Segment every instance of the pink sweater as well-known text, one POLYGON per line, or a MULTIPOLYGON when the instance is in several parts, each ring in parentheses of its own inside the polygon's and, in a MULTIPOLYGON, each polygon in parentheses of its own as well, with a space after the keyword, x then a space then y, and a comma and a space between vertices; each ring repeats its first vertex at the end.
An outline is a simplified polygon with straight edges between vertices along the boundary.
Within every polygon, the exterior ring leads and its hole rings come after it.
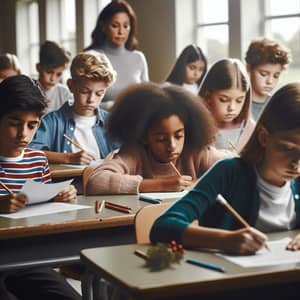
MULTIPOLYGON (((139 191, 139 185, 143 179, 172 176, 177 175, 169 163, 161 163, 155 160, 149 152, 142 145, 136 145, 129 148, 124 146, 113 158, 106 158, 103 163, 95 169, 89 178, 87 186, 87 192, 89 195, 104 194, 137 194, 139 191)), ((178 159, 175 164, 181 174, 190 176, 194 179, 198 179, 213 163, 222 158, 230 156, 229 152, 219 151, 212 146, 200 152, 190 152, 184 151, 178 159)))

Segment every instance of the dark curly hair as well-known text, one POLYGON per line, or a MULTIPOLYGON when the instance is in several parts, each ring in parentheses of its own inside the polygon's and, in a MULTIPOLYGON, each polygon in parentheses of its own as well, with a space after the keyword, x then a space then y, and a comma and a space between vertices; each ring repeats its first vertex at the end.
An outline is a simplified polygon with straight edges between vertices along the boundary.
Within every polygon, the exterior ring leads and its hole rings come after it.
POLYGON ((291 62, 291 57, 290 50, 286 47, 277 41, 269 39, 263 37, 259 37, 251 42, 246 53, 246 57, 245 58, 246 62, 251 68, 255 68, 257 66, 262 64, 269 63, 279 64, 285 67, 291 62))
POLYGON ((119 94, 113 107, 107 123, 107 133, 109 138, 113 141, 123 144, 129 144, 142 143, 146 135, 149 128, 153 128, 158 122, 167 117, 173 115, 177 115, 183 123, 185 128, 185 146, 188 146, 190 150, 196 149, 201 150, 206 146, 212 143, 215 136, 216 130, 212 116, 204 104, 199 101, 198 96, 195 96, 181 87, 172 85, 162 87, 153 83, 141 83, 132 85, 119 94))
POLYGON ((101 47, 107 38, 106 33, 106 29, 111 19, 115 14, 124 12, 128 15, 130 22, 130 31, 128 39, 125 44, 125 47, 129 50, 134 50, 138 48, 137 31, 137 18, 135 13, 133 9, 129 3, 124 0, 114 0, 116 1, 111 1, 108 5, 103 8, 99 15, 94 29, 91 35, 92 41, 90 45, 83 50, 85 51, 97 48, 101 48, 101 47))

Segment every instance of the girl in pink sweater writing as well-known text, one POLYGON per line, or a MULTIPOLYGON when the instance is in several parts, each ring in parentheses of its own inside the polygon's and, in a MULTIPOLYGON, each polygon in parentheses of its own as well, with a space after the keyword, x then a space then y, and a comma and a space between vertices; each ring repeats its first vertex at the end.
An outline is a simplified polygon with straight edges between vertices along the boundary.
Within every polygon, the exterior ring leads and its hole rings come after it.
POLYGON ((97 167, 91 175, 87 185, 87 194, 136 194, 140 192, 155 192, 178 191, 190 188, 195 182, 215 161, 229 154, 221 152, 210 146, 214 139, 216 130, 211 114, 205 106, 197 97, 177 86, 161 87, 153 83, 144 83, 130 86, 118 96, 107 123, 107 132, 110 139, 121 144, 120 151, 112 158, 106 158, 103 164, 97 167))

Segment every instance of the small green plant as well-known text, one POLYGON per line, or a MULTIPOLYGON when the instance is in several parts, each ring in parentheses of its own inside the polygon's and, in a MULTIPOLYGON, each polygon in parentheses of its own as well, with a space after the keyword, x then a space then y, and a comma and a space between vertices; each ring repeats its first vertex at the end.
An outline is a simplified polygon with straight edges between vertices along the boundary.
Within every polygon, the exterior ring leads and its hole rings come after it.
POLYGON ((146 255, 147 255, 146 264, 146 266, 150 268, 153 271, 161 270, 169 267, 174 263, 179 263, 182 259, 184 254, 184 250, 182 245, 181 244, 177 244, 176 241, 172 241, 170 244, 156 243, 158 244, 152 246, 148 248, 146 255))

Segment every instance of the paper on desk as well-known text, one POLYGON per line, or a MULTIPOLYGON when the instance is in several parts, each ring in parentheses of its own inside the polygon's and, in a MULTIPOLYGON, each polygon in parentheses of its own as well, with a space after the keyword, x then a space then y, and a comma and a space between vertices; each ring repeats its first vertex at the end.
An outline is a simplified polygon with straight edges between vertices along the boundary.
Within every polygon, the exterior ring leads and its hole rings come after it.
POLYGON ((292 239, 288 238, 278 240, 274 241, 268 241, 268 245, 271 251, 264 249, 260 250, 254 255, 243 256, 229 255, 217 254, 230 261, 243 267, 250 267, 269 266, 273 265, 295 263, 300 262, 300 251, 289 251, 285 249, 288 243, 292 239))
POLYGON ((50 202, 48 203, 42 203, 34 205, 28 206, 15 213, 7 214, 0 214, 0 217, 3 217, 13 219, 17 219, 30 217, 57 213, 76 210, 87 208, 90 208, 90 206, 66 203, 56 202, 50 202))
POLYGON ((183 190, 185 191, 177 192, 170 192, 152 193, 140 193, 140 195, 148 197, 155 199, 169 199, 173 198, 174 199, 178 199, 182 197, 189 192, 187 191, 189 190, 183 190))
POLYGON ((51 183, 47 184, 39 182, 36 182, 32 180, 27 180, 22 189, 20 192, 26 194, 29 200, 28 204, 33 204, 43 202, 45 202, 51 199, 55 196, 71 183, 74 180, 72 179, 70 180, 69 180, 57 183, 51 183))

